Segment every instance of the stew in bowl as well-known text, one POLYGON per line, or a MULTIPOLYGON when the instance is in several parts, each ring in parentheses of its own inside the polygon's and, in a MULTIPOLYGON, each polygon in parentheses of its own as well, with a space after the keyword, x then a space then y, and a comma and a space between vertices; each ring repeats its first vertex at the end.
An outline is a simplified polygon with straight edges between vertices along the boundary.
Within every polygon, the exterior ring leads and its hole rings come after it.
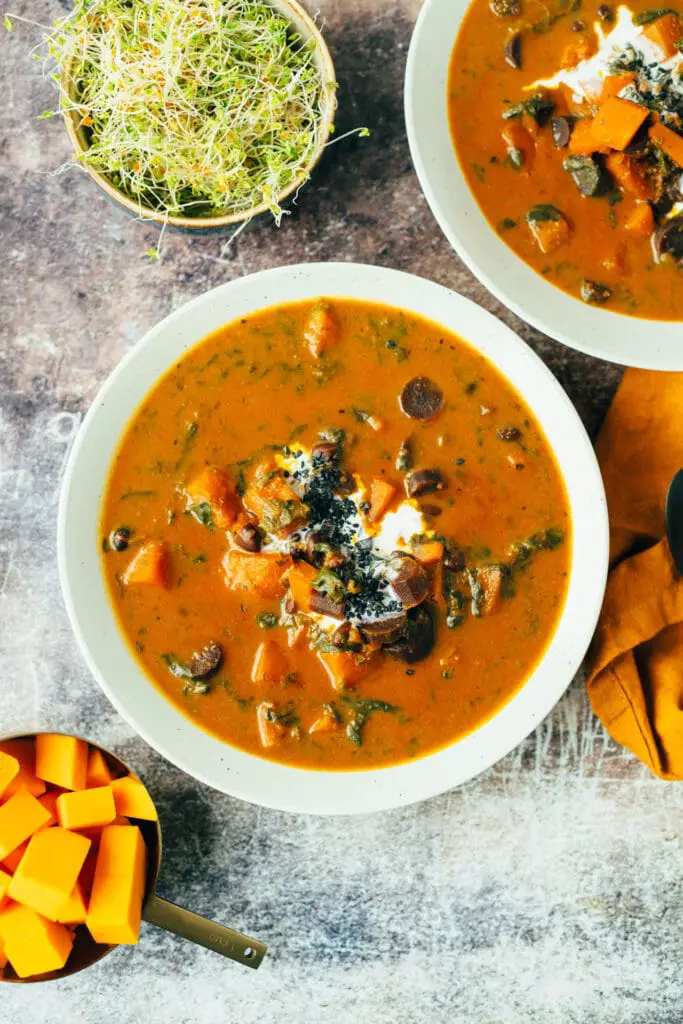
POLYGON ((549 710, 577 668, 595 623, 603 589, 607 548, 604 498, 592 449, 568 400, 538 359, 495 318, 441 287, 396 272, 350 265, 316 265, 272 271, 233 283, 190 303, 149 334, 116 370, 91 411, 70 460, 60 509, 60 563, 67 606, 88 662, 112 700, 150 742, 186 770, 223 790, 272 806, 331 813, 376 809, 418 799, 468 778, 514 745, 549 710))

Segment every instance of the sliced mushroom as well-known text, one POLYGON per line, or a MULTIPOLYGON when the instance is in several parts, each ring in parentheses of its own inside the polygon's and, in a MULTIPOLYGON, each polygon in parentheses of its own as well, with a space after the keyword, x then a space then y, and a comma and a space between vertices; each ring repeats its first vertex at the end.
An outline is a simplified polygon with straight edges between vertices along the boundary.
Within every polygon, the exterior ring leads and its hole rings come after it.
POLYGON ((563 167, 572 177, 581 195, 585 197, 594 197, 601 191, 604 185, 604 175, 602 169, 592 157, 575 154, 566 158, 563 162, 563 167))
POLYGON ((313 445, 311 452, 312 461, 321 466, 327 466, 335 464, 339 460, 340 454, 339 446, 333 442, 321 441, 313 445))
POLYGON ((313 589, 311 592, 309 604, 311 611, 339 619, 344 619, 344 606, 343 602, 336 602, 327 594, 313 589))
POLYGON ((194 679, 206 679, 215 674, 221 666, 223 661, 223 649, 220 643, 211 640, 201 651, 194 653, 189 665, 189 669, 191 674, 194 679))
POLYGON ((431 585, 429 576, 422 564, 412 556, 403 552, 396 552, 388 566, 388 577, 392 588, 397 598, 406 609, 414 607, 421 603, 430 593, 431 585))
POLYGON ((522 66, 522 36, 520 32, 514 32, 507 41, 505 48, 505 61, 512 69, 519 70, 522 66))
POLYGON ((406 622, 406 612, 391 615, 384 618, 360 623, 360 629, 367 642, 378 642, 382 644, 390 643, 398 638, 406 622))
POLYGON ((428 656, 434 646, 435 638, 434 622, 430 613, 424 606, 419 606, 409 612, 401 634, 396 640, 384 646, 383 650, 392 656, 411 664, 421 661, 428 656))
POLYGON ((399 398, 400 407, 404 414, 412 419, 429 420, 436 416, 444 406, 444 398, 441 389, 427 377, 420 376, 411 379, 404 387, 399 398))
POLYGON ((612 290, 607 286, 598 282, 588 279, 584 279, 581 285, 580 295, 585 303, 601 305, 608 301, 612 294, 612 290))
POLYGON ((600 20, 604 22, 611 22, 614 18, 614 12, 612 7, 608 4, 602 3, 597 7, 597 15, 600 20))
POLYGON ((109 543, 112 549, 118 552, 121 552, 127 550, 132 533, 132 531, 129 527, 122 526, 112 531, 109 536, 109 543))
POLYGON ((242 524, 240 528, 233 533, 233 537, 236 544, 245 551, 252 553, 256 553, 261 550, 262 540, 261 535, 255 523, 247 522, 242 524))
POLYGON ((561 116, 557 117, 553 117, 551 123, 551 128, 553 140, 557 148, 565 148, 568 144, 570 140, 573 125, 571 120, 568 117, 561 116))
POLYGON ((657 260, 661 260, 668 253, 679 265, 683 264, 683 215, 667 218, 660 226, 655 233, 653 243, 654 250, 657 260))
POLYGON ((405 479, 405 485, 406 491, 409 497, 415 497, 444 490, 447 485, 447 480, 439 469, 424 469, 411 472, 405 479))

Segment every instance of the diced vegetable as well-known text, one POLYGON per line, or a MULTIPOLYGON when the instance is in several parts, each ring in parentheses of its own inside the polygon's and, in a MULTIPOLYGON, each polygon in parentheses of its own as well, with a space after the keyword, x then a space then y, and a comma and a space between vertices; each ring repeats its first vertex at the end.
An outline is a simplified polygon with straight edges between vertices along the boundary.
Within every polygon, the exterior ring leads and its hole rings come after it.
POLYGON ((290 727, 282 717, 278 714, 276 705, 270 701, 262 701, 257 707, 256 712, 259 735, 263 746, 267 749, 278 744, 288 734, 290 727))
POLYGON ((87 767, 86 784, 87 788, 104 786, 108 785, 112 779, 112 774, 102 752, 96 748, 90 750, 87 767))
POLYGON ((87 912, 86 894, 82 883, 78 881, 66 901, 60 908, 56 916, 56 921, 63 924, 70 925, 75 925, 84 924, 86 920, 87 912))
POLYGON ((187 510, 190 511, 206 504, 210 507, 212 523, 220 529, 228 529, 233 525, 241 507, 240 500, 227 473, 218 467, 210 466, 201 470, 184 488, 187 499, 187 510))
POLYGON ((57 799, 57 810, 59 823, 62 828, 76 830, 103 826, 112 823, 117 814, 113 792, 111 786, 105 786, 86 789, 75 792, 62 793, 57 799))
POLYGON ((33 835, 22 859, 14 874, 7 893, 11 899, 28 907, 52 921, 56 921, 59 912, 73 890, 90 847, 90 840, 64 828, 54 827, 40 830, 33 835))
POLYGON ((19 977, 27 977, 61 969, 65 964, 71 952, 73 941, 73 935, 65 926, 48 920, 28 907, 18 904, 12 904, 0 913, 0 940, 2 941, 4 953, 19 977))
POLYGON ((632 72, 625 72, 606 76, 604 80, 600 96, 601 104, 611 97, 617 96, 622 90, 635 81, 635 74, 632 72))
POLYGON ((43 733, 36 736, 35 746, 36 752, 36 775, 45 781, 68 790, 84 789, 86 784, 88 753, 88 743, 73 736, 43 733))
POLYGON ((606 146, 616 150, 622 150, 626 148, 637 131, 650 114, 648 108, 624 99, 613 96, 602 102, 593 123, 592 132, 599 145, 606 146))
POLYGON ((619 152, 613 152, 608 155, 605 162, 605 166, 614 179, 617 185, 625 191, 640 199, 647 199, 652 198, 652 189, 640 164, 629 155, 619 152))
POLYGON ((352 688, 366 676, 371 665, 371 660, 366 657, 360 658, 351 652, 327 652, 319 651, 318 656, 328 675, 335 690, 342 690, 346 688, 352 688))
POLYGON ((291 596, 297 610, 307 613, 311 612, 311 597, 313 589, 313 581, 319 571, 307 562, 300 561, 294 564, 290 570, 288 576, 291 596))
POLYGON ((416 545, 412 549, 415 556, 425 567, 430 578, 431 586, 431 597, 439 602, 443 600, 443 567, 444 545, 437 540, 416 545))
POLYGON ((324 733, 328 733, 333 732, 339 729, 341 722, 339 714, 335 712, 332 707, 325 706, 321 714, 314 721, 308 729, 309 734, 324 733))
POLYGON ((0 750, 0 798, 18 774, 20 769, 20 765, 18 759, 0 750))
POLYGON ((679 166, 683 168, 683 137, 661 123, 657 123, 649 129, 649 136, 662 150, 671 159, 679 166))
POLYGON ((391 484, 381 478, 374 478, 371 483, 369 496, 370 502, 370 509, 368 513, 368 519, 371 523, 375 523, 379 522, 388 510, 396 494, 396 488, 391 484))
POLYGON ((563 214, 555 207, 549 204, 538 204, 529 210, 526 216, 527 223, 539 247, 543 253, 548 254, 555 251, 568 241, 570 234, 569 224, 563 214))
POLYGON ((598 141, 594 132, 594 119, 589 117, 583 117, 575 123, 569 142, 569 147, 570 152, 578 155, 585 155, 589 156, 596 152, 600 152, 605 153, 609 151, 608 147, 598 141))
POLYGON ((644 236, 648 236, 652 234, 655 228, 654 216, 651 208, 647 202, 641 202, 636 205, 624 221, 624 228, 631 233, 644 236))
POLYGON ((9 783, 2 796, 6 799, 22 789, 37 797, 45 793, 46 783, 35 776, 35 743, 31 740, 16 739, 0 742, 0 751, 17 759, 20 765, 19 771, 9 783))
POLYGON ((492 613, 497 610, 500 602, 502 586, 504 578, 504 570, 499 566, 486 566, 478 569, 477 578, 483 592, 483 596, 480 602, 480 614, 487 615, 492 613))
POLYGON ((534 140, 522 123, 518 120, 511 119, 504 122, 501 134, 507 147, 508 155, 514 162, 513 151, 521 155, 521 160, 519 166, 529 170, 533 164, 535 152, 534 140))
POLYGON ((16 793, 0 806, 0 860, 3 860, 42 827, 50 821, 50 812, 41 805, 36 797, 23 790, 16 793))
POLYGON ((339 323, 329 304, 321 303, 312 310, 307 319, 304 329, 304 340, 312 355, 318 358, 325 353, 338 341, 339 333, 339 323))
POLYGON ((168 588, 170 584, 171 558, 167 545, 163 542, 151 540, 142 545, 132 559, 122 577, 122 581, 126 586, 133 585, 148 586, 162 588, 168 588))
POLYGON ((224 578, 227 587, 232 590, 242 590, 264 598, 279 599, 285 592, 284 576, 293 565, 292 557, 275 553, 264 553, 252 554, 232 549, 227 552, 223 560, 224 578))
POLYGON ((103 829, 86 920, 87 927, 96 942, 110 944, 134 944, 138 943, 145 880, 146 860, 146 847, 140 831, 136 826, 109 825, 103 829))
POLYGON ((305 521, 307 514, 307 508, 296 493, 276 470, 271 474, 258 473, 244 495, 244 503, 257 517, 265 531, 279 537, 285 537, 305 521))
POLYGON ((643 35, 656 45, 661 48, 666 59, 672 57, 678 53, 681 39, 683 35, 683 28, 678 15, 672 10, 651 21, 644 29, 643 35))
POLYGON ((274 684, 282 682, 289 673, 289 666, 285 655, 276 641, 270 640, 261 643, 257 648, 251 672, 251 679, 254 684, 274 684))
POLYGON ((157 813, 153 802, 146 788, 139 779, 129 775, 115 780, 110 784, 114 798, 117 816, 122 816, 145 820, 157 821, 157 813))

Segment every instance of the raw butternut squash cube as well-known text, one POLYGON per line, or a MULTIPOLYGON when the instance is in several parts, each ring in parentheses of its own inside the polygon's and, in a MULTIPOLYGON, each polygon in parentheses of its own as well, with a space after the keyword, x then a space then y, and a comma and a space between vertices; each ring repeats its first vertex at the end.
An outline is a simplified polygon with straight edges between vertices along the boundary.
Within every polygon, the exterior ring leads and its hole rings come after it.
POLYGON ((661 123, 657 123, 649 129, 649 136, 663 151, 668 156, 679 166, 683 167, 683 137, 661 123))
POLYGON ((284 575, 291 567, 293 563, 291 558, 277 553, 266 553, 252 554, 231 549, 227 553, 222 562, 226 586, 232 590, 242 590, 264 598, 276 599, 281 597, 285 591, 284 575))
POLYGON ((86 786, 89 788, 95 788, 109 785, 113 778, 112 773, 102 752, 96 748, 92 748, 89 753, 88 759, 86 779, 86 786))
POLYGON ((0 870, 0 909, 7 901, 7 891, 12 878, 10 874, 1 869, 0 870))
POLYGON ((112 823, 117 813, 111 786, 105 786, 80 791, 63 793, 57 799, 57 810, 60 827, 67 829, 77 830, 101 827, 112 823))
MULTIPOLYGON (((22 843, 5 858, 2 861, 2 867, 6 869, 10 874, 15 874, 14 873, 19 865, 28 846, 28 839, 22 843)), ((49 827, 50 823, 47 823, 47 825, 42 827, 49 827)))
POLYGON ((103 829, 93 885, 86 920, 86 924, 94 940, 99 943, 114 944, 134 944, 138 942, 145 883, 146 859, 146 849, 140 830, 135 826, 110 826, 103 829))
POLYGON ((46 792, 46 785, 44 781, 37 778, 35 774, 35 744, 33 738, 5 740, 0 743, 0 751, 17 759, 20 766, 19 771, 10 782, 1 797, 6 799, 22 789, 26 790, 35 796, 39 796, 46 792))
POLYGON ((92 889, 96 867, 99 842, 98 840, 97 848, 92 844, 85 861, 78 880, 83 889, 85 896, 88 897, 92 889))
POLYGON ((72 736, 44 733, 36 736, 36 775, 41 779, 63 789, 72 790, 85 789, 88 754, 88 746, 86 742, 72 736))
POLYGON ((13 877, 8 890, 10 898, 34 910, 50 920, 55 920, 60 909, 66 902, 74 888, 90 847, 90 840, 60 827, 42 829, 32 836, 27 849, 13 877))
POLYGON ((19 761, 13 756, 0 750, 0 798, 3 795, 13 780, 18 775, 20 768, 19 761))
POLYGON ((81 882, 77 881, 71 893, 64 904, 60 908, 56 916, 56 922, 68 925, 76 925, 85 923, 87 914, 87 906, 85 896, 84 888, 81 882))
POLYGON ((61 969, 67 962, 73 943, 73 936, 63 925, 55 923, 45 918, 28 907, 19 904, 15 904, 0 913, 1 918, 0 927, 2 932, 4 953, 19 977, 23 978, 61 969))
POLYGON ((185 487, 185 491, 188 501, 188 509, 198 505, 209 505, 213 522, 216 526, 222 529, 227 529, 232 526, 241 508, 241 502, 227 474, 221 468, 210 466, 201 470, 185 487))
POLYGON ((156 821, 158 816, 153 802, 146 788, 140 780, 131 775, 115 780, 111 784, 117 815, 132 818, 156 821))
POLYGON ((643 35, 660 48, 667 59, 678 53, 680 41, 683 36, 683 31, 679 17, 675 12, 669 12, 651 22, 643 30, 643 35))
POLYGON ((41 805, 36 797, 24 790, 21 790, 15 794, 0 807, 0 859, 3 860, 25 841, 50 820, 50 812, 41 805))
POLYGON ((160 588, 164 589, 170 587, 171 558, 168 546, 163 542, 151 540, 143 544, 138 550, 127 567, 122 577, 123 584, 128 586, 133 584, 160 588))
POLYGON ((625 149, 637 131, 649 115, 649 108, 615 96, 612 96, 602 103, 593 122, 592 133, 598 144, 620 151, 625 149))
POLYGON ((287 676, 289 669, 287 659, 276 641, 268 641, 261 642, 257 648, 252 668, 251 679, 252 683, 279 683, 287 676))
POLYGON ((4 945, 0 940, 0 970, 5 967, 8 963, 8 959, 4 951, 4 945))
POLYGON ((38 797, 39 803, 50 813, 50 819, 44 827, 48 827, 57 823, 57 800, 61 792, 55 790, 51 790, 38 797))

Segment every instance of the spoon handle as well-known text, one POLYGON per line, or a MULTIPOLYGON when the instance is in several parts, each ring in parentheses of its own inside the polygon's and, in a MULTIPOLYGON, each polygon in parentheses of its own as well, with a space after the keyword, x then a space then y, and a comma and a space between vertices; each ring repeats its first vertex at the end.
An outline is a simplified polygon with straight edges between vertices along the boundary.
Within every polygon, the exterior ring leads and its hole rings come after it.
POLYGON ((143 914, 144 920, 251 968, 257 969, 266 953, 268 947, 260 942, 220 924, 211 921, 161 898, 156 895, 152 895, 145 906, 143 914))

